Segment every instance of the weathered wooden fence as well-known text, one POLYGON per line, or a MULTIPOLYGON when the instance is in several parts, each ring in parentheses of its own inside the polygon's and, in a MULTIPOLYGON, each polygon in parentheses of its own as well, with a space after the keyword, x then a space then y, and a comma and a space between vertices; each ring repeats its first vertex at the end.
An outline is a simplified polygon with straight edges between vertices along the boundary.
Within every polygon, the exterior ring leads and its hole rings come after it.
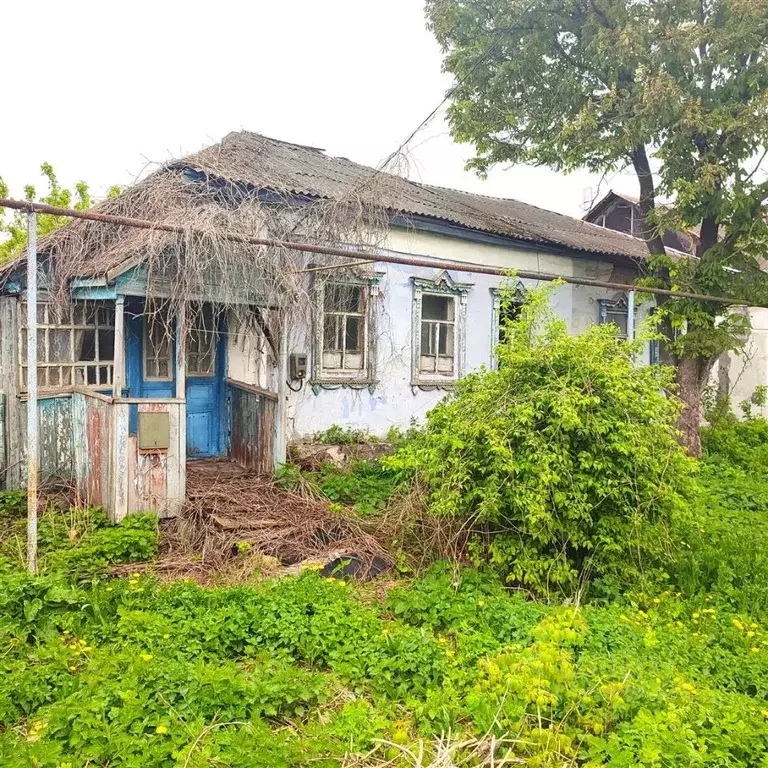
POLYGON ((227 391, 229 406, 229 457, 241 465, 252 470, 267 473, 273 472, 274 464, 275 410, 278 398, 275 394, 263 389, 227 379, 227 391))

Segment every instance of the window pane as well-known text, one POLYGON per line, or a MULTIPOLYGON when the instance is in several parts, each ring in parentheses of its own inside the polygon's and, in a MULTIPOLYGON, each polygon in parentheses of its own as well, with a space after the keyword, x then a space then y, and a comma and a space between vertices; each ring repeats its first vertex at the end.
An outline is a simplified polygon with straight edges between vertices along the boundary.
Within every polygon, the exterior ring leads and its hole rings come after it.
POLYGON ((344 364, 344 368, 350 370, 362 370, 364 357, 361 353, 351 352, 346 352, 344 364))
POLYGON ((345 350, 350 351, 357 352, 361 350, 362 344, 361 334, 362 326, 361 319, 356 316, 347 316, 346 321, 345 350))
POLYGON ((619 311, 615 311, 608 309, 606 313, 606 322, 616 324, 618 327, 621 335, 626 336, 627 334, 627 325, 628 317, 626 312, 619 311))
POLYGON ((327 284, 325 288, 325 294, 324 305, 327 312, 341 312, 362 313, 362 286, 358 286, 341 284, 327 284))
POLYGON ((441 355, 453 355, 454 345, 454 325, 440 324, 440 333, 438 350, 441 355))
POLYGON ((93 361, 96 359, 95 338, 95 330, 87 329, 89 330, 75 330, 75 350, 76 360, 81 361, 93 361))
POLYGON ((110 329, 108 330, 98 330, 99 350, 99 361, 114 361, 114 331, 110 329))
POLYGON ((38 362, 46 362, 46 330, 37 330, 37 358, 38 362))
POLYGON ((69 329, 58 329, 52 328, 49 332, 49 362, 72 362, 73 360, 71 333, 69 329))
POLYGON ((341 337, 340 330, 342 316, 330 314, 325 316, 324 321, 324 349, 328 351, 341 351, 341 337))
POLYGON ((433 334, 435 326, 431 323, 426 322, 422 322, 421 327, 421 354, 434 354, 433 334))
POLYGON ((422 295, 422 318, 436 320, 454 320, 454 300, 452 296, 441 296, 426 294, 422 295))
POLYGON ((445 375, 453 375, 454 369, 453 355, 449 356, 440 356, 438 359, 438 373, 445 375))
POLYGON ((420 357, 420 362, 419 369, 421 373, 434 374, 436 371, 436 357, 432 355, 428 355, 422 354, 420 357))

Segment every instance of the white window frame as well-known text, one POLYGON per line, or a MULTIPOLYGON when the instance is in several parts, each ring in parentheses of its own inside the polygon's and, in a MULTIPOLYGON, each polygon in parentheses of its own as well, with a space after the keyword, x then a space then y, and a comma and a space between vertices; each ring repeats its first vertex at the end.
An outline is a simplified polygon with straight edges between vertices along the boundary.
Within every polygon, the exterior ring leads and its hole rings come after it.
POLYGON ((527 293, 525 286, 520 280, 513 286, 503 286, 490 288, 490 292, 492 297, 491 340, 491 352, 490 357, 491 365, 491 369, 497 369, 498 363, 496 349, 501 340, 501 313, 502 297, 509 295, 511 299, 511 303, 515 305, 521 305, 525 302, 527 293))
POLYGON ((432 279, 412 277, 413 290, 412 313, 412 386, 427 387, 439 387, 453 384, 464 374, 466 353, 466 319, 467 297, 472 284, 455 282, 447 271, 442 270, 432 279), (450 374, 421 371, 421 361, 422 301, 424 295, 434 295, 453 298, 454 304, 454 344, 453 369, 450 374))
MULTIPOLYGON (((142 376, 144 381, 153 382, 169 382, 174 380, 174 336, 172 332, 173 324, 167 312, 160 307, 155 312, 149 313, 145 312, 142 317, 143 322, 142 333, 142 376), (168 348, 168 372, 167 376, 148 375, 148 366, 150 345, 149 341, 150 327, 154 322, 158 323, 163 333, 167 334, 168 348), (163 319, 159 318, 161 314, 166 316, 163 319)), ((159 367, 157 362, 162 358, 156 354, 151 355, 156 371, 159 367)))
POLYGON ((376 336, 375 334, 376 306, 378 275, 364 277, 354 274, 346 273, 316 280, 314 286, 314 335, 311 382, 319 384, 361 384, 372 385, 375 381, 376 336), (326 288, 333 285, 350 286, 360 289, 363 305, 361 313, 337 313, 342 315, 351 314, 359 316, 362 322, 361 337, 362 366, 351 369, 327 366, 324 361, 325 345, 324 333, 326 312, 325 305, 326 288))
MULTIPOLYGON (((54 390, 77 386, 98 390, 112 388, 114 373, 115 337, 115 306, 113 302, 101 301, 76 301, 64 310, 64 317, 59 321, 49 301, 40 301, 37 306, 38 326, 38 385, 41 390, 54 390), (59 333, 69 333, 69 360, 51 360, 51 331, 59 333), (76 343, 78 332, 94 332, 94 360, 80 360, 76 358, 76 343), (113 353, 112 360, 100 359, 100 335, 103 331, 111 333, 113 353), (58 375, 58 383, 50 383, 53 370, 58 375), (112 314, 103 315, 105 310, 112 314), (95 381, 88 381, 92 375, 95 381), (88 318, 92 311, 92 321, 88 318)), ((22 309, 23 322, 19 328, 19 380, 22 393, 27 391, 26 379, 27 363, 26 354, 27 314, 26 303, 22 309)))
MULTIPOLYGON (((629 329, 629 304, 627 294, 621 294, 611 299, 598 299, 598 324, 603 325, 614 322, 609 316, 611 314, 624 314, 626 318, 625 327, 629 329)), ((619 325, 614 323, 619 329, 618 338, 626 339, 628 337, 627 333, 622 333, 619 325)))
POLYGON ((216 376, 216 368, 217 346, 219 342, 218 319, 216 308, 212 305, 205 304, 191 314, 188 321, 185 355, 186 375, 195 378, 211 378, 216 376), (194 358, 199 361, 203 347, 200 342, 208 336, 207 341, 210 347, 210 355, 211 365, 209 370, 190 369, 190 361, 194 358), (205 307, 210 305, 212 327, 209 329, 204 327, 205 307))

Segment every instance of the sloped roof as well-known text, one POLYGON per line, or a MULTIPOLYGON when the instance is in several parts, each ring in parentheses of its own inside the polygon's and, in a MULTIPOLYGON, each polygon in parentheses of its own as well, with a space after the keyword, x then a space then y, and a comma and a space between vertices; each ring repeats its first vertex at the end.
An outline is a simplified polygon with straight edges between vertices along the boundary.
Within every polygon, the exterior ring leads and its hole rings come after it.
MULTIPOLYGON (((512 199, 504 199, 419 183, 338 157, 329 156, 321 149, 281 141, 243 130, 228 134, 222 141, 186 157, 172 161, 112 199, 101 202, 94 210, 105 214, 146 219, 180 226, 196 226, 190 216, 207 216, 209 221, 223 210, 208 186, 184 181, 185 171, 200 171, 209 179, 275 192, 281 200, 295 196, 365 205, 404 217, 424 217, 458 227, 547 247, 598 256, 615 261, 644 260, 649 256, 645 244, 635 237, 512 199), (190 197, 200 201, 193 215, 188 204, 190 197)), ((91 221, 75 220, 40 241, 39 249, 63 257, 78 276, 87 277, 105 275, 118 269, 144 251, 157 233, 125 226, 97 224, 91 221)), ((0 268, 0 273, 8 274, 24 262, 24 254, 0 268)), ((235 217, 226 222, 233 232, 240 231, 235 217)))
POLYGON ((367 188, 376 196, 376 201, 394 213, 427 217, 486 233, 504 236, 534 243, 617 257, 644 259, 648 257, 647 247, 636 238, 513 199, 498 198, 415 182, 356 163, 342 157, 329 156, 321 149, 285 142, 247 131, 229 133, 221 142, 173 163, 171 167, 192 168, 230 181, 244 182, 258 188, 277 188, 279 192, 328 199, 344 199, 353 189, 364 193, 367 188))

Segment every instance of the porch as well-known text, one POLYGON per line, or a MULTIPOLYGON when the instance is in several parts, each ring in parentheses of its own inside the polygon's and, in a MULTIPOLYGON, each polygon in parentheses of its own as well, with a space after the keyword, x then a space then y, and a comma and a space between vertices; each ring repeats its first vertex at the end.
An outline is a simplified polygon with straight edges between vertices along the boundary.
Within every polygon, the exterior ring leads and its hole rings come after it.
MULTIPOLYGON (((269 365, 262 338, 235 313, 208 303, 197 303, 171 315, 159 303, 150 308, 145 298, 119 295, 115 300, 77 300, 62 314, 43 302, 38 305, 38 415, 40 483, 52 480, 71 484, 84 504, 103 506, 116 521, 133 512, 152 510, 165 517, 177 514, 186 497, 186 460, 204 457, 228 457, 250 471, 271 472, 274 468, 274 436, 277 395, 259 384, 269 382, 269 365)), ((18 365, 18 377, 0 397, 0 470, 4 470, 7 488, 20 487, 26 482, 26 345, 25 308, 18 297, 2 297, 4 316, 14 315, 19 334, 2 334, 0 356, 18 365)))

